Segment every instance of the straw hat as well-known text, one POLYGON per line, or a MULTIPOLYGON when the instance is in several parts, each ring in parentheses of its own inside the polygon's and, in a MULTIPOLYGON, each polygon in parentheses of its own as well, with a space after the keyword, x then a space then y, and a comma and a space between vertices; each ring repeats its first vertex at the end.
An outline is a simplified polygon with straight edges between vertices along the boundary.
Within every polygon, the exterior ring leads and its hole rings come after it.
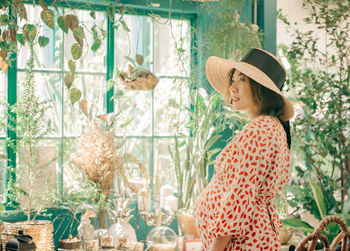
POLYGON ((222 58, 214 56, 209 57, 206 63, 206 74, 209 82, 216 91, 227 97, 230 97, 229 89, 230 83, 230 73, 232 69, 236 69, 258 83, 282 96, 284 103, 282 110, 281 118, 284 122, 290 120, 294 114, 294 109, 290 101, 280 92, 286 79, 286 70, 276 57, 272 54, 262 49, 255 48, 250 50, 240 62, 235 62, 222 58))

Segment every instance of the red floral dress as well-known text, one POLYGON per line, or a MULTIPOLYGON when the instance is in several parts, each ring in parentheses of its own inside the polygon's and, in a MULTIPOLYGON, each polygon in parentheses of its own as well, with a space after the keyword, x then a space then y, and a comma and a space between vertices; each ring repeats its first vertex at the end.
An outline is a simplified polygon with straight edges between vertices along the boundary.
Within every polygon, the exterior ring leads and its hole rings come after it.
POLYGON ((215 238, 231 235, 232 237, 224 250, 281 250, 278 234, 278 228, 281 227, 281 222, 275 208, 274 201, 275 196, 289 180, 290 172, 290 154, 284 129, 277 117, 267 116, 259 116, 241 130, 217 157, 215 165, 216 173, 209 184, 198 198, 195 211, 195 224, 205 250, 209 249, 212 242, 215 238))

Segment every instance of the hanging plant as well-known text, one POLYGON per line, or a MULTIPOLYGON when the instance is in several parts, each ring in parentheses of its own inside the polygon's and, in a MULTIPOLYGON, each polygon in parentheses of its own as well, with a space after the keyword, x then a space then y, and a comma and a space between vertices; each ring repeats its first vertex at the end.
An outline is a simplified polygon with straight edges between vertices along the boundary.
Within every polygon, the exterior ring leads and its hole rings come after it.
POLYGON ((150 90, 154 89, 159 81, 159 80, 154 74, 147 70, 143 68, 142 69, 143 57, 140 55, 136 55, 136 62, 132 59, 131 58, 126 56, 125 58, 132 63, 128 65, 128 71, 126 72, 120 72, 119 76, 121 79, 126 89, 137 90, 150 90))
MULTIPOLYGON (((75 73, 75 65, 76 61, 81 59, 85 47, 89 46, 91 51, 96 52, 100 47, 103 39, 107 37, 106 32, 102 29, 98 30, 96 25, 89 30, 86 27, 78 18, 75 14, 61 15, 58 7, 54 1, 49 5, 54 8, 50 9, 44 0, 39 0, 38 3, 42 9, 39 15, 42 23, 32 24, 28 23, 27 14, 27 7, 24 0, 0 0, 0 67, 3 72, 6 72, 7 68, 16 57, 18 50, 17 44, 19 43, 23 46, 27 45, 29 42, 38 43, 40 47, 44 47, 50 43, 49 37, 41 36, 36 40, 33 34, 37 34, 40 27, 44 24, 52 29, 55 29, 55 22, 57 22, 57 26, 67 35, 71 32, 76 42, 72 44, 70 51, 73 59, 69 63, 70 72, 66 73, 64 80, 65 84, 69 91, 71 102, 73 104, 81 98, 81 91, 76 87, 74 87, 75 73), (94 36, 92 46, 83 41, 86 40, 85 34, 90 33, 94 36), (18 24, 25 21, 23 26, 18 24), (55 15, 59 16, 55 21, 55 15), (18 17, 21 22, 17 22, 18 17), (55 14, 54 9, 57 14, 55 14)), ((115 30, 120 26, 126 31, 130 31, 124 19, 125 10, 124 5, 117 2, 111 1, 107 9, 107 16, 112 23, 115 30), (115 13, 118 11, 120 15, 118 19, 115 19, 115 13)), ((93 9, 90 13, 90 17, 94 20, 97 18, 93 9)), ((35 0, 32 5, 35 6, 35 0)), ((104 1, 109 3, 109 0, 104 1)))

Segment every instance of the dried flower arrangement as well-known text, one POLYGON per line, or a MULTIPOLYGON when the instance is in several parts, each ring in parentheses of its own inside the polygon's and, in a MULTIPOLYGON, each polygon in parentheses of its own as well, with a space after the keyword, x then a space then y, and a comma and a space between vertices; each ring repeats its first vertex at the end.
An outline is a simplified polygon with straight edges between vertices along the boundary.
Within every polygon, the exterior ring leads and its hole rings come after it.
POLYGON ((112 130, 103 130, 96 122, 92 122, 84 131, 78 142, 78 148, 74 155, 73 162, 82 170, 83 170, 90 180, 94 182, 104 195, 108 198, 112 187, 115 174, 115 171, 121 169, 122 164, 122 160, 118 155, 116 145, 114 141, 114 135, 112 130))
POLYGON ((128 64, 128 72, 120 72, 120 74, 119 75, 126 89, 137 90, 149 90, 154 89, 159 81, 159 79, 152 73, 141 67, 141 66, 143 62, 143 57, 140 55, 136 55, 136 59, 137 63, 132 59, 128 57, 124 57, 127 59, 133 64, 128 64))
MULTIPOLYGON (((145 179, 149 180, 146 170, 140 162, 131 154, 119 155, 113 131, 113 120, 117 117, 113 114, 98 115, 97 117, 100 121, 93 121, 92 112, 88 112, 88 106, 87 102, 84 98, 81 102, 81 109, 88 119, 89 123, 83 132, 77 143, 77 149, 72 158, 72 162, 84 173, 86 174, 90 181, 94 183, 99 191, 99 193, 103 195, 105 200, 105 207, 113 187, 115 175, 118 173, 121 177, 126 187, 136 194, 138 193, 138 189, 133 183, 129 182, 124 170, 123 165, 126 162, 132 162, 137 164, 145 179)), ((101 227, 104 227, 104 220, 105 208, 100 208, 100 221, 101 227)))

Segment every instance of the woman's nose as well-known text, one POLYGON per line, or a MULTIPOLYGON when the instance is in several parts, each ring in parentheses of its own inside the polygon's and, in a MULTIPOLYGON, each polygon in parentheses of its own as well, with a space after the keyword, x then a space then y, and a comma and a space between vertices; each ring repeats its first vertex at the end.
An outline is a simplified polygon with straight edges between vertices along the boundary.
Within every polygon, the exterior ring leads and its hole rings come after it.
POLYGON ((234 93, 238 92, 237 91, 237 87, 236 89, 235 83, 232 83, 229 88, 230 91, 234 93))

